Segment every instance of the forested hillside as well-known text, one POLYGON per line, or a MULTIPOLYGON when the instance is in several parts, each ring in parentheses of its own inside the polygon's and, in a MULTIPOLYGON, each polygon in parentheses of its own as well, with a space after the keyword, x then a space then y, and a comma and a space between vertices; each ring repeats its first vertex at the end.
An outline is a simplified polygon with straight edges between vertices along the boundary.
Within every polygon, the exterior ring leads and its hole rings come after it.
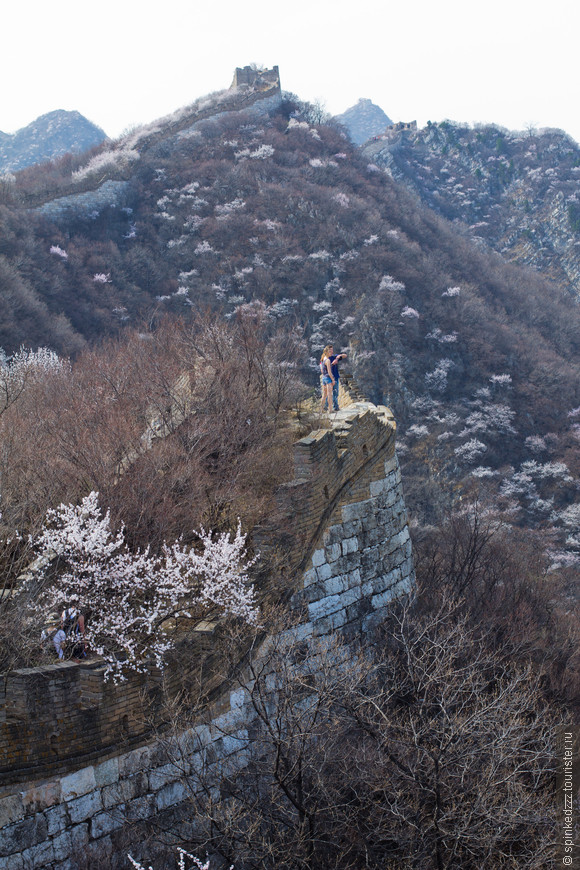
POLYGON ((416 198, 351 145, 339 125, 313 123, 313 112, 292 99, 238 113, 228 91, 183 111, 179 117, 153 125, 82 159, 25 170, 5 194, 1 209, 0 264, 3 288, 0 342, 9 354, 22 344, 47 344, 65 356, 124 328, 168 314, 186 318, 201 311, 231 320, 248 304, 265 306, 266 315, 285 329, 300 327, 310 348, 303 361, 306 377, 316 384, 315 361, 328 341, 349 352, 349 363, 368 396, 391 406, 400 425, 399 450, 405 461, 408 499, 413 514, 423 522, 436 522, 462 492, 478 488, 510 512, 511 521, 551 532, 554 564, 574 562, 579 546, 577 522, 580 383, 578 378, 579 310, 569 292, 536 272, 511 265, 417 202, 416 198))
POLYGON ((533 268, 567 288, 576 296, 580 296, 580 148, 573 139, 560 130, 530 128, 523 132, 514 132, 492 125, 471 127, 449 122, 429 123, 425 129, 384 135, 365 145, 363 151, 367 158, 388 169, 391 175, 419 195, 424 203, 448 219, 461 224, 467 236, 494 249, 510 260, 533 268))

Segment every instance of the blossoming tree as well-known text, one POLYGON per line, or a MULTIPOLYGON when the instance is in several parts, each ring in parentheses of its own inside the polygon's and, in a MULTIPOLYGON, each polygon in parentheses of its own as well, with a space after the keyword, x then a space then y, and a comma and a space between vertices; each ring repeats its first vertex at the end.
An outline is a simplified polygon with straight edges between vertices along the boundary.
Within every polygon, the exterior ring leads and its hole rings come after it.
POLYGON ((238 617, 250 623, 257 622, 258 612, 253 589, 246 573, 255 561, 247 557, 246 540, 239 523, 235 535, 224 533, 215 537, 202 529, 199 534, 200 550, 184 546, 181 541, 164 545, 159 555, 151 554, 149 550, 133 552, 126 545, 123 527, 116 533, 111 528, 109 511, 103 515, 98 503, 98 493, 92 492, 78 505, 63 505, 48 512, 45 525, 36 542, 39 558, 32 573, 32 583, 40 589, 31 608, 32 619, 62 606, 73 607, 87 616, 85 639, 106 664, 106 677, 112 676, 116 681, 125 679, 127 670, 145 671, 152 660, 162 669, 165 655, 173 645, 173 639, 163 625, 170 617, 181 616, 199 619, 210 610, 238 617))

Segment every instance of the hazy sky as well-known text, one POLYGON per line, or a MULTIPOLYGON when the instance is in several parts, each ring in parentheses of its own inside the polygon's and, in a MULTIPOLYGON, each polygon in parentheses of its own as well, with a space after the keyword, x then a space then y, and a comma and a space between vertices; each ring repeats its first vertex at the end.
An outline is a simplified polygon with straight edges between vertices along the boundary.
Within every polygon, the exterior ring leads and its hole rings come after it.
POLYGON ((520 0, 489 0, 476 4, 467 0, 360 0, 351 3, 344 0, 252 0, 248 2, 225 0, 166 0, 151 6, 146 0, 103 0, 93 3, 65 0, 53 5, 43 0, 7 0, 0 19, 3 36, 0 54, 0 130, 9 134, 53 109, 78 110, 114 138, 131 125, 151 121, 191 102, 198 97, 229 86, 234 68, 254 62, 280 68, 282 88, 308 100, 320 99, 333 114, 340 113, 364 96, 379 104, 393 120, 439 121, 446 118, 467 123, 494 122, 514 130, 529 126, 562 128, 580 142, 580 77, 578 69, 579 0, 554 0, 543 4, 520 0))

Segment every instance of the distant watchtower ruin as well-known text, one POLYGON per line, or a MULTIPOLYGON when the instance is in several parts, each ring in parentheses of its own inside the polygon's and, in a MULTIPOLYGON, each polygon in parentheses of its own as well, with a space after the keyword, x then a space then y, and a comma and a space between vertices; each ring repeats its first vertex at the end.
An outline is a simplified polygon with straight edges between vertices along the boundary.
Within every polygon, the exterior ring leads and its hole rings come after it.
POLYGON ((247 66, 235 69, 233 80, 230 89, 237 88, 243 86, 248 86, 260 91, 269 91, 274 89, 280 93, 280 84, 279 69, 277 65, 269 69, 259 69, 252 66, 247 66))

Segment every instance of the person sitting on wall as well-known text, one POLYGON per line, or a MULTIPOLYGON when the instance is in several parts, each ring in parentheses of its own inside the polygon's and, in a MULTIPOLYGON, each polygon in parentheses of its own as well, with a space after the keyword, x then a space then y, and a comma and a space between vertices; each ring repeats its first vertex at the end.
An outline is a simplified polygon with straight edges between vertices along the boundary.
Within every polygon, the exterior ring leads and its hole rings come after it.
POLYGON ((86 644, 84 639, 85 629, 85 616, 73 607, 62 610, 58 627, 54 626, 43 630, 41 637, 42 641, 51 638, 56 653, 59 660, 64 660, 65 657, 80 658, 86 657, 86 644))
POLYGON ((59 660, 64 660, 66 635, 59 621, 58 614, 53 614, 49 619, 48 623, 41 633, 41 643, 44 645, 50 641, 53 646, 59 660))
MULTIPOLYGON (((333 409, 335 412, 339 410, 338 396, 339 392, 339 374, 338 361, 347 358, 347 354, 343 353, 336 355, 334 354, 332 345, 328 346, 332 380, 333 380, 332 389, 332 395, 333 409)), ((322 409, 326 411, 326 406, 322 409)))

